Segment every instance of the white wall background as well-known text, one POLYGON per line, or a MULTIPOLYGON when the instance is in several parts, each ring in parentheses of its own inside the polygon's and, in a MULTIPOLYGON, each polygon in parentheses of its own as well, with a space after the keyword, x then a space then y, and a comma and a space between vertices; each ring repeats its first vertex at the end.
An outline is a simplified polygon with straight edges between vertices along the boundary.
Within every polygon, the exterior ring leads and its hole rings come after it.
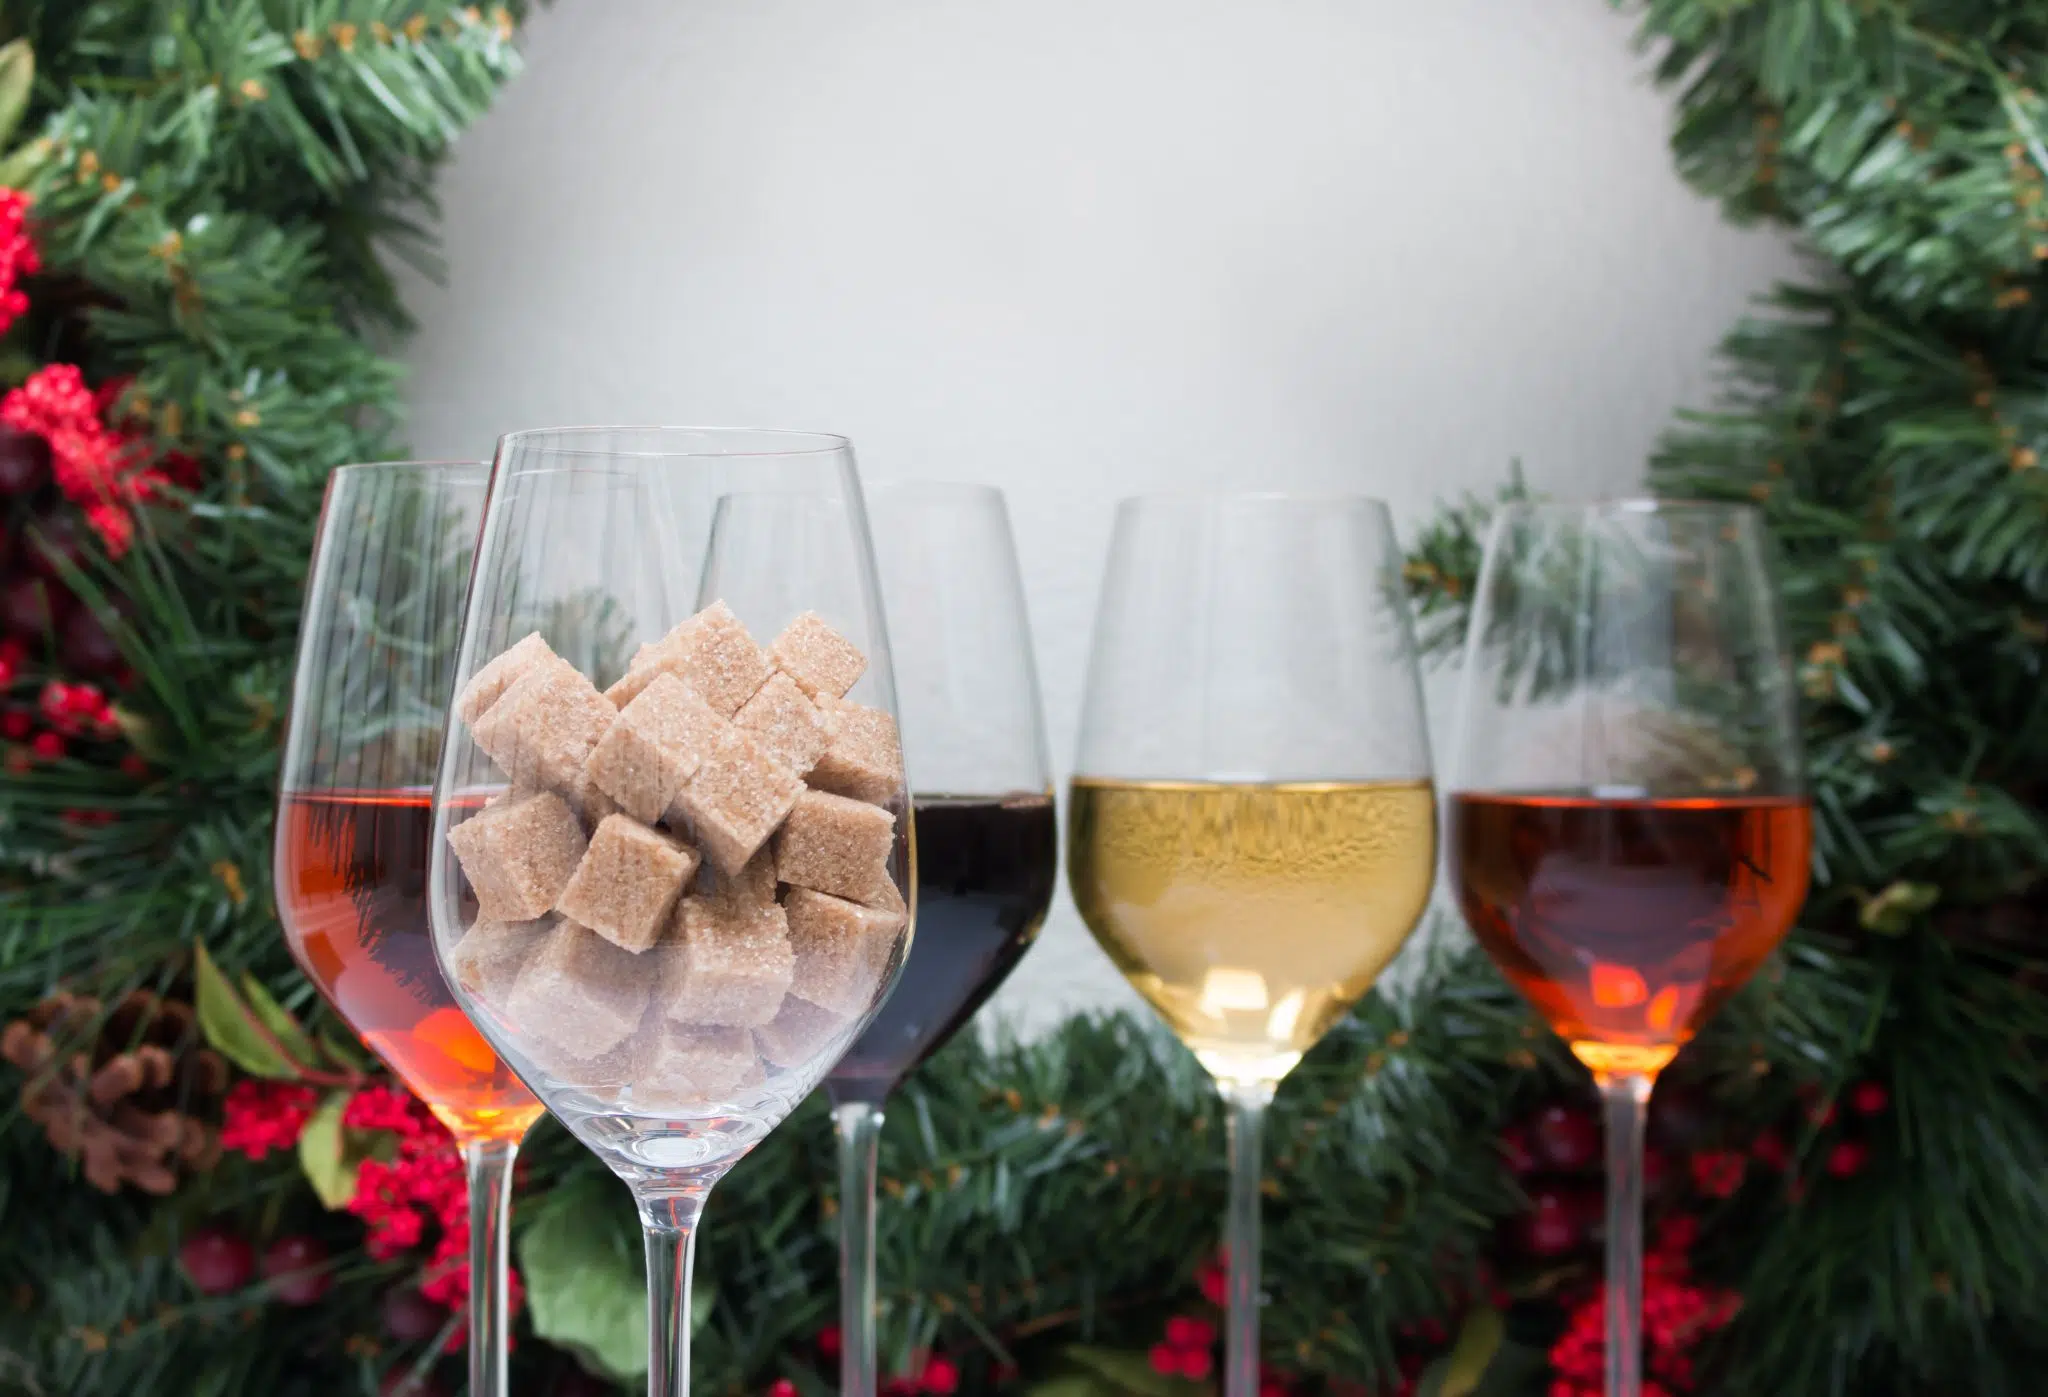
MULTIPOLYGON (((1386 496, 1408 526, 1460 489, 1490 489, 1517 456, 1541 489, 1572 495, 1628 488, 1674 405, 1705 399, 1710 349, 1753 293, 1794 268, 1781 243, 1729 230, 1672 175, 1664 144, 1669 108, 1643 81, 1625 21, 1594 0, 561 0, 528 34, 529 71, 462 146, 442 186, 452 271, 446 288, 417 288, 413 443, 424 455, 483 455, 501 430, 573 422, 681 422, 826 428, 852 436, 870 477, 984 480, 1009 491, 1033 611, 1054 752, 1071 753, 1092 608, 1115 497, 1172 485, 1347 489, 1386 496)), ((1065 901, 999 1003, 1030 1020, 1125 994, 1065 901)))

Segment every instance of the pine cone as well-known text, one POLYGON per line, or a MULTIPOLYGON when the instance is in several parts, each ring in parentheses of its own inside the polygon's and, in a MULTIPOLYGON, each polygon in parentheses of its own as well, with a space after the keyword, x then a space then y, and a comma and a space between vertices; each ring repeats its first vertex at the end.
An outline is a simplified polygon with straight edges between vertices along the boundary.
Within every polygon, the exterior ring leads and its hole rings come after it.
POLYGON ((220 1154, 216 1129, 209 1123, 228 1082, 226 1063, 200 1043, 192 1007, 137 989, 106 1013, 97 999, 58 992, 0 1031, 0 1055, 23 1072, 22 1111, 44 1129, 55 1150, 80 1161, 87 1182, 111 1195, 127 1184, 160 1196, 176 1188, 178 1167, 208 1169, 220 1154))

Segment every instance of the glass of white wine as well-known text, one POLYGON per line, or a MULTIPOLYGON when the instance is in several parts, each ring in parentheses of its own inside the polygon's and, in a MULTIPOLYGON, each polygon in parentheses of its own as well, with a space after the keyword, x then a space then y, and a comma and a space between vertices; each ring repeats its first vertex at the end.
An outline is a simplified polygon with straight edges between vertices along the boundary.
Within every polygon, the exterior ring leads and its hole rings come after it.
POLYGON ((1259 1200, 1262 1119, 1279 1081, 1370 986, 1415 928, 1428 900, 1436 864, 1435 796, 1413 636, 1386 506, 1357 496, 1153 495, 1121 503, 1097 616, 1070 813, 1069 873, 1077 906, 1104 951, 1216 1080, 1229 1109, 1231 1188, 1225 1238, 1229 1266, 1224 1397, 1254 1397, 1258 1390, 1259 1200))

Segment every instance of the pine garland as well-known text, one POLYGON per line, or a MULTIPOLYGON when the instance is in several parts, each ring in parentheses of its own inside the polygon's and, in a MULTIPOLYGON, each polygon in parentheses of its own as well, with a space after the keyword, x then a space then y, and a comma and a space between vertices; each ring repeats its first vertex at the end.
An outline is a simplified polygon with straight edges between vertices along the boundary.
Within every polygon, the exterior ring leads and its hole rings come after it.
MULTIPOLYGON (((369 338, 406 324, 379 252, 427 260, 433 166, 517 66, 510 9, 374 0, 24 0, 0 6, 0 39, 25 38, 41 69, 15 100, 0 50, 0 121, 22 112, 0 179, 30 194, 33 244, 0 257, 28 295, 0 342, 0 377, 97 432, 79 460, 127 493, 6 497, 4 574, 40 545, 63 556, 49 574, 119 641, 119 660, 88 677, 69 633, 0 651, 0 1020, 22 1018, 51 992, 196 998, 214 1044, 248 1075, 227 1098, 223 1161, 162 1198, 96 1191, 25 1116, 0 1116, 0 1392, 331 1393, 452 1377, 444 1158, 291 968, 268 901, 270 804, 299 586, 322 479, 334 463, 392 455, 398 374, 369 338), (408 1202, 364 1191, 403 1176, 408 1202)), ((1658 490, 1759 502, 1782 548, 1820 826, 1816 888, 1793 944, 1681 1059, 1654 1107, 1652 1372, 1674 1394, 2031 1394, 2048 1364, 2048 1119, 2041 1111, 2047 863, 2048 361, 2040 343, 2048 257, 2047 5, 1953 0, 1643 0, 1642 35, 1680 106, 1672 141, 1681 173, 1738 218, 1780 221, 1835 267, 1822 286, 1784 291, 1724 344, 1722 401, 1680 422, 1651 468, 1658 490)), ((1401 992, 1375 994, 1288 1080, 1275 1109, 1266 1184, 1267 1348, 1275 1391, 1577 1396, 1598 1369, 1597 1256, 1579 1212, 1599 1187, 1580 1078, 1481 958, 1442 937, 1401 992)), ((898 1392, 1029 1391, 1037 1397, 1199 1397, 1208 1379, 1223 1151, 1209 1084, 1149 1021, 1082 1018, 1031 1044, 955 1043, 892 1103, 881 1149, 885 1358, 898 1392)), ((697 1382, 707 1393, 826 1393, 836 1275, 829 1129, 813 1101, 719 1185, 701 1242, 697 1382)), ((547 1123, 527 1147, 516 1246, 527 1295, 514 1370, 518 1389, 568 1394, 630 1381, 640 1344, 638 1239, 623 1188, 547 1123)), ((1491 501, 1465 500, 1417 539, 1407 573, 1430 645, 1449 654, 1463 632, 1491 501)), ((0 467, 34 473, 41 426, 8 424, 0 467)))

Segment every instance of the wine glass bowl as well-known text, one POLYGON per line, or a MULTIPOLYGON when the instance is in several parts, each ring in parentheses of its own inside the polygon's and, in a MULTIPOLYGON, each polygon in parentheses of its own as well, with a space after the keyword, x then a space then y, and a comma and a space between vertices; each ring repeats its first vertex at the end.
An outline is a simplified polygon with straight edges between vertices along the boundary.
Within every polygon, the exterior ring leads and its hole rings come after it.
POLYGON ((1638 1397, 1640 1387, 1642 1141, 1645 1109, 1656 1077, 1707 1019, 1767 960, 1794 924, 1808 888, 1813 816, 1804 786, 1794 674, 1774 593, 1761 515, 1747 506, 1627 499, 1591 505, 1512 505, 1495 520, 1476 592, 1465 657, 1456 773, 1449 805, 1449 861, 1459 901, 1479 943, 1594 1075, 1605 1100, 1608 1127, 1607 1390, 1609 1397, 1638 1397))
POLYGON ((516 433, 500 442, 470 588, 435 805, 431 898, 437 953, 463 1007, 562 1123, 633 1189, 649 1239, 650 1392, 665 1397, 688 1387, 687 1274, 696 1218, 712 1185, 815 1086, 892 986, 910 936, 910 825, 888 647, 858 481, 844 439, 795 433, 595 428, 516 433))

